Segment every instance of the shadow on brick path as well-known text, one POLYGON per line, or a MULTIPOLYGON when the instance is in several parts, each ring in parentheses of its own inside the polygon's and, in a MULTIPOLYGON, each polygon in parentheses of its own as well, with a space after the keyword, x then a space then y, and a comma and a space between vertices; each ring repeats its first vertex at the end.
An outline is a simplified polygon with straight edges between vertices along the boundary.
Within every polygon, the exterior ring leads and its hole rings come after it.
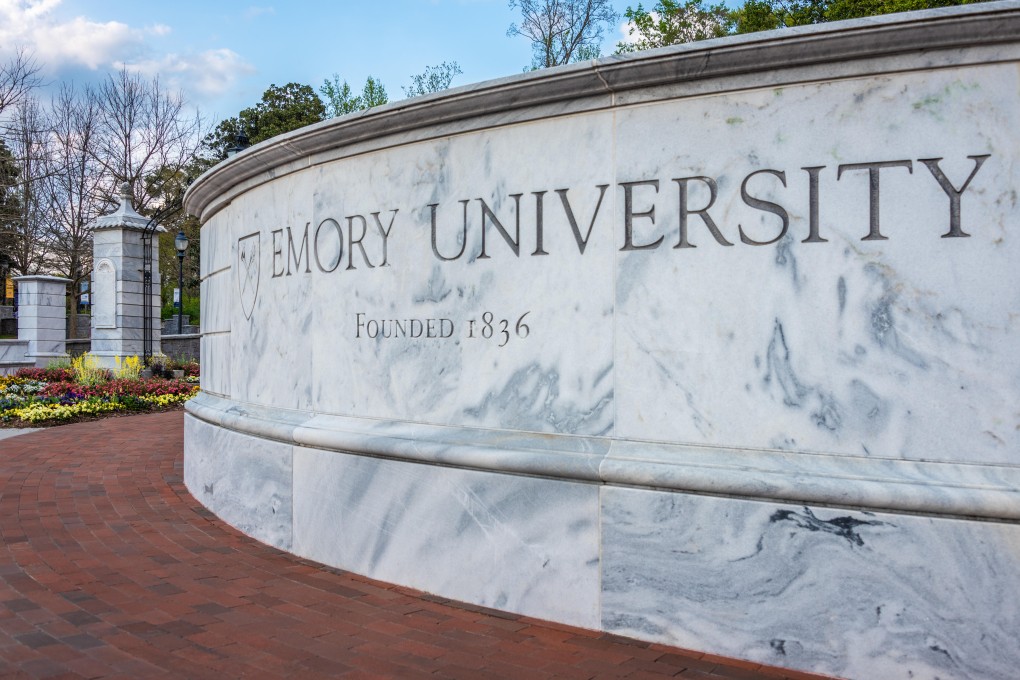
POLYGON ((0 678, 231 678, 235 677, 366 678, 808 678, 813 676, 611 636, 453 602, 308 562, 256 542, 219 521, 189 494, 182 483, 183 413, 174 412, 109 419, 48 429, 0 441, 0 678))

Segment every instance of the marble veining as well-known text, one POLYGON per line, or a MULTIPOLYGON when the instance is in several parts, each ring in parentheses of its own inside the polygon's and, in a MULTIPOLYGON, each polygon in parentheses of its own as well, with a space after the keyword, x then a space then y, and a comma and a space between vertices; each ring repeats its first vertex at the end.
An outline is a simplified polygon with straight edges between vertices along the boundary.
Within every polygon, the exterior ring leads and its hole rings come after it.
MULTIPOLYGON (((754 446, 835 454, 1016 465, 1018 437, 1015 389, 1020 368, 1008 347, 1016 331, 1014 269, 1007 264, 1016 246, 1007 226, 1020 219, 1013 183, 1018 169, 1011 156, 1013 128, 1004 117, 1020 108, 1012 96, 1018 73, 1009 65, 908 74, 730 94, 677 106, 672 103, 629 109, 618 117, 617 144, 632 147, 649 128, 677 132, 697 127, 703 134, 620 161, 618 173, 659 179, 660 189, 635 187, 635 202, 643 212, 655 208, 655 222, 643 219, 636 244, 673 239, 673 248, 621 253, 617 288, 616 436, 728 446, 754 446), (677 177, 715 177, 717 193, 706 220, 690 215, 686 247, 678 247, 677 177), (866 171, 837 169, 871 157, 900 164, 883 170, 875 234, 870 231, 866 171), (783 207, 790 224, 775 244, 754 248, 741 240, 763 241, 782 227, 778 215, 752 211, 740 197, 744 183, 750 193, 755 181, 761 199, 783 207), (969 236, 951 238, 950 201, 924 159, 933 159, 961 192, 959 230, 969 236), (783 175, 746 176, 737 161, 724 160, 712 150, 726 147, 728 156, 783 175), (807 199, 812 191, 808 167, 816 169, 817 215, 812 218, 807 199), (961 124, 983 109, 993 122, 978 127, 961 124), (672 181, 673 198, 662 198, 663 186, 672 181)), ((689 180, 688 205, 702 207, 712 199, 703 180, 689 180)))
POLYGON ((1015 632, 1020 624, 1020 604, 1016 590, 1006 586, 1020 580, 1020 528, 1013 524, 980 523, 758 502, 607 487, 602 490, 603 627, 616 632, 758 661, 854 678, 976 679, 1013 678, 1020 656, 1015 632))
POLYGON ((859 507, 973 517, 1020 519, 1020 474, 1016 467, 922 462, 763 450, 738 450, 643 442, 612 441, 601 437, 568 437, 488 429, 441 427, 409 422, 343 417, 267 408, 203 393, 188 403, 186 409, 200 420, 245 434, 318 449, 469 468, 633 486, 780 500, 794 500, 859 507))
POLYGON ((249 536, 284 550, 292 549, 292 446, 224 430, 193 418, 185 418, 185 441, 188 452, 184 481, 190 492, 201 502, 225 521, 249 536))
POLYGON ((305 170, 256 189, 204 227, 214 237, 205 284, 211 305, 229 307, 207 322, 230 332, 229 353, 246 361, 217 392, 253 403, 336 414, 555 433, 889 458, 1015 465, 1018 361, 1010 350, 1016 306, 1015 240, 1006 225, 1017 219, 1013 126, 1002 124, 1017 107, 1015 70, 1006 64, 762 89, 572 117, 568 128, 550 120, 509 127, 496 135, 470 135, 399 147, 305 170), (239 272, 224 249, 251 233, 259 233, 261 281, 250 320, 238 304, 239 272), (366 323, 406 324, 413 320, 447 320, 456 331, 448 338, 366 338, 366 323), (868 172, 836 167, 894 158, 911 165, 882 169, 878 240, 869 240, 868 172), (706 176, 718 183, 710 215, 715 232, 698 213, 688 216, 687 248, 678 245, 678 178, 685 178, 689 206, 707 205, 706 176), (923 159, 935 158, 954 188, 962 187, 960 228, 971 236, 947 239, 950 200, 923 159), (740 197, 743 183, 751 194, 787 211, 789 230, 772 245, 756 247, 740 240, 764 242, 780 227, 778 215, 749 207, 740 197), (570 166, 519 167, 499 160, 541 154, 572 158, 570 166), (621 229, 628 190, 634 213, 630 252, 621 229), (485 313, 495 321, 495 343, 480 338, 485 313), (812 176, 804 167, 816 169, 817 217, 808 208, 812 176), (977 110, 990 119, 989 126, 961 126, 977 110), (304 238, 324 245, 318 254, 300 247, 304 238), (513 332, 521 318, 530 331, 525 339, 513 332), (608 142, 618 150, 612 157, 598 152, 608 142), (663 130, 657 141, 648 141, 646 129, 663 130), (543 214, 541 238, 534 221, 543 214))
POLYGON ((187 405, 185 478, 195 496, 236 527, 301 555, 378 578, 493 607, 742 658, 854 678, 1011 678, 1018 664, 1020 545, 1020 354, 1016 353, 1020 298, 1020 165, 1016 161, 1020 112, 1020 2, 1011 1, 721 41, 574 66, 451 92, 299 131, 255 147, 214 169, 190 190, 189 201, 203 216, 203 393, 187 405))
POLYGON ((598 493, 597 486, 405 463, 299 448, 295 450, 294 486, 295 552, 299 555, 457 599, 590 628, 598 628, 598 493))

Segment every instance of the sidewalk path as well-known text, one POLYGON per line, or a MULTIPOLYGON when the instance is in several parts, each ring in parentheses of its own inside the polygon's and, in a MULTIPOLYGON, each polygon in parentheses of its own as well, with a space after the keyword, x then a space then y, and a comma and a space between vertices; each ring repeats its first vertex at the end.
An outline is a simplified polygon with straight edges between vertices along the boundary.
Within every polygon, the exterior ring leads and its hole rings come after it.
POLYGON ((20 429, 14 428, 0 428, 0 440, 36 431, 40 428, 24 428, 20 429))
POLYGON ((249 539, 218 520, 189 495, 182 483, 182 412, 109 419, 54 428, 0 441, 0 677, 5 678, 362 678, 784 678, 814 677, 590 632, 443 600, 299 559, 249 539))

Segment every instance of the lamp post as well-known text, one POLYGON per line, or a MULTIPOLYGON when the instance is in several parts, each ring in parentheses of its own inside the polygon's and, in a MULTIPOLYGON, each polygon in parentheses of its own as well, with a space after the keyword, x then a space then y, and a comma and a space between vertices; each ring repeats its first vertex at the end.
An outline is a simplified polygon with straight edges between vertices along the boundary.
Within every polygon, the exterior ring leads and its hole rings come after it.
POLYGON ((183 260, 189 244, 189 240, 182 229, 175 238, 174 242, 179 262, 179 275, 178 298, 177 308, 178 314, 178 335, 183 334, 183 260))
POLYGON ((250 142, 248 136, 243 132, 238 132, 235 136, 235 143, 226 149, 226 156, 230 158, 236 155, 250 146, 250 142))

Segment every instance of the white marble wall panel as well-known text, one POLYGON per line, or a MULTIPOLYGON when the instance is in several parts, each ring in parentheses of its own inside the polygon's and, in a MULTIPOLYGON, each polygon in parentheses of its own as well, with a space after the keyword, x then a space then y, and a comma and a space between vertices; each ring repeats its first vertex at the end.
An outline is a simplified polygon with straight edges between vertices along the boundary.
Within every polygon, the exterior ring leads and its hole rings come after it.
MULTIPOLYGON (((117 282, 117 291, 119 299, 123 301, 126 300, 131 301, 133 296, 141 296, 144 292, 144 283, 140 280, 122 280, 117 282)), ((135 304, 139 301, 134 300, 135 304)))
POLYGON ((590 628, 598 628, 598 486, 408 463, 295 447, 294 468, 294 553, 380 579, 487 606, 590 628))
POLYGON ((446 596, 526 614, 773 664, 855 678, 1011 678, 1020 660, 1020 538, 1018 525, 988 520, 1015 518, 1020 444, 1020 355, 1016 351, 1020 304, 1019 97, 1015 2, 779 33, 666 51, 479 86, 523 105, 475 115, 471 90, 435 98, 435 108, 382 110, 375 122, 394 120, 397 134, 353 119, 290 134, 213 170, 190 193, 196 211, 213 218, 203 227, 203 396, 188 404, 188 487, 226 519, 310 559, 446 596), (395 328, 431 320, 443 337, 393 337, 395 328), (292 497, 292 533, 266 508, 292 497), (601 85, 571 80, 587 68, 601 85))
POLYGON ((201 282, 202 319, 209 322, 209 326, 202 325, 202 330, 209 332, 221 332, 230 330, 232 307, 237 304, 238 297, 233 272, 228 269, 204 277, 201 282))
MULTIPOLYGON (((1017 464, 1020 355, 1015 351, 1020 304, 1020 240, 1014 232, 1020 216, 1014 188, 1020 183, 1019 147, 1020 77, 1012 64, 973 69, 925 72, 753 91, 619 111, 616 147, 641 153, 618 153, 618 177, 660 182, 634 188, 634 212, 655 209, 655 220, 635 218, 635 244, 663 241, 661 248, 621 253, 618 266, 615 371, 618 436, 703 444, 998 464, 1017 464), (729 246, 718 242, 699 215, 688 215, 688 248, 679 248, 680 178, 714 177, 719 195, 708 213, 729 246), (960 227, 971 237, 941 238, 950 231, 950 199, 921 159, 943 158, 939 166, 958 189, 975 167, 974 155, 989 155, 962 196, 960 227), (880 170, 880 240, 861 240, 870 235, 868 171, 847 169, 837 181, 840 164, 909 161, 911 165, 880 170), (741 237, 765 243, 781 234, 781 217, 746 205, 740 191, 747 174, 764 169, 785 172, 786 188, 776 175, 762 174, 747 181, 749 195, 781 205, 789 214, 789 232, 774 245, 750 246, 741 237), (825 166, 818 173, 818 234, 825 242, 811 242, 810 174, 801 168, 825 166)), ((699 210, 711 200, 704 181, 691 180, 687 206, 699 210)))
POLYGON ((291 550, 292 543, 292 446, 246 435, 210 425, 190 416, 185 416, 185 444, 187 452, 184 480, 189 491, 204 505, 228 523, 249 536, 284 550, 291 550))
POLYGON ((26 358, 34 361, 37 366, 44 366, 54 357, 63 356, 65 349, 66 329, 65 308, 67 279, 44 276, 17 277, 19 310, 18 325, 18 339, 29 343, 26 358))
MULTIPOLYGON (((313 326, 317 330, 322 307, 337 300, 336 291, 324 291, 317 296, 312 288, 313 280, 309 275, 272 277, 272 231, 287 224, 302 229, 301 208, 311 202, 311 188, 296 181, 285 181, 268 186, 257 201, 245 202, 238 211, 239 220, 234 227, 252 230, 244 234, 234 233, 234 262, 231 266, 236 285, 231 317, 231 351, 234 356, 244 357, 244 370, 232 371, 230 393, 240 400, 255 403, 275 403, 289 409, 312 409, 312 383, 317 373, 312 361, 313 326), (241 295, 241 283, 238 278, 246 275, 238 263, 237 239, 253 233, 259 245, 257 294, 251 319, 247 318, 241 295)), ((284 250, 283 257, 290 255, 284 250)))
POLYGON ((7 363, 16 363, 18 364, 31 363, 27 358, 27 354, 29 345, 27 340, 0 340, 0 364, 7 363))
MULTIPOLYGON (((131 326, 125 323, 118 329, 120 340, 126 347, 131 346, 132 341, 140 341, 143 339, 144 331, 141 323, 137 321, 135 317, 120 317, 126 322, 130 322, 131 326)), ((141 314, 140 308, 137 313, 141 314)), ((158 319, 154 324, 158 323, 158 319)))
POLYGON ((612 346, 606 341, 612 312, 613 192, 599 187, 611 183, 611 159, 600 146, 611 131, 611 114, 523 125, 492 136, 469 136, 391 150, 308 171, 262 187, 231 209, 245 225, 261 230, 261 279, 251 320, 234 307, 234 350, 252 362, 252 371, 234 375, 236 395, 248 401, 345 414, 574 434, 608 434, 613 427, 612 346), (450 338, 370 339, 363 322, 445 319, 450 338), (297 251, 308 223, 310 241, 326 218, 338 221, 346 243, 341 263, 328 274, 335 261, 336 228, 328 222, 319 234, 319 261, 291 263, 287 233, 277 236, 282 255, 275 257, 272 230, 290 227, 297 251), (486 257, 482 257, 482 201, 518 244, 516 255, 486 213, 486 257), (465 250, 460 259, 446 263, 432 254, 430 203, 437 207, 437 250, 446 258, 465 250), (557 190, 564 190, 584 245, 583 257, 557 190), (536 193, 542 193, 543 230, 538 241, 536 193), (366 218, 364 252, 349 239, 361 235, 360 215, 366 218), (556 167, 538 160, 546 157, 570 158, 569 165, 556 167), (389 235, 384 266, 382 237, 373 212, 389 235), (467 202, 468 234, 463 242, 464 206, 467 202))
POLYGON ((65 316, 58 316, 47 314, 29 314, 27 313, 23 315, 19 314, 19 319, 23 327, 33 329, 37 334, 55 337, 64 331, 66 324, 65 316))
POLYGON ((231 396, 231 378, 233 362, 230 345, 231 341, 230 333, 211 333, 203 331, 200 343, 200 349, 202 360, 202 369, 200 377, 201 389, 222 396, 231 396))
POLYGON ((120 259, 123 248, 119 234, 112 230, 97 230, 93 236, 93 256, 97 262, 102 259, 120 259))
POLYGON ((602 492, 602 622, 605 629, 622 634, 766 663, 852 678, 1012 680, 1020 663, 1020 591, 1020 528, 1016 525, 818 508, 633 489, 606 487, 602 492))
POLYGON ((113 356, 117 355, 117 351, 121 346, 121 341, 110 338, 92 337, 90 341, 90 353, 94 355, 102 355, 113 356))
POLYGON ((234 261, 234 248, 236 243, 238 227, 238 219, 236 211, 226 211, 219 214, 202 226, 201 233, 200 265, 203 276, 231 267, 234 261))
MULTIPOLYGON (((535 431, 899 458, 1010 463, 1020 435, 1015 407, 1020 361, 1010 349, 1020 286, 1013 261, 1020 246, 1007 227, 1020 217, 1011 193, 1020 172, 1009 156, 1018 139, 1009 121, 1020 109, 1013 67, 997 65, 756 90, 538 122, 380 151, 295 173, 255 188, 215 217, 206 264, 235 278, 211 299, 232 309, 205 322, 236 328, 231 351, 246 358, 251 370, 233 373, 232 393, 248 402, 329 413, 535 431), (709 212, 720 231, 716 239, 698 214, 688 215, 688 248, 679 246, 679 178, 703 176, 715 179, 719 193, 709 212), (414 320, 451 324, 449 338, 367 338, 369 323, 414 320), (968 156, 987 156, 960 200, 960 229, 971 237, 941 238, 950 228, 950 198, 923 160, 936 158, 953 187, 961 187, 977 162, 968 156), (256 293, 250 308, 241 303, 237 241, 251 234, 257 246, 256 293), (870 234, 868 171, 838 166, 872 161, 910 164, 881 169, 876 234, 870 234), (482 202, 514 237, 521 221, 517 255, 487 218, 486 256, 481 258, 482 202), (750 206, 740 196, 745 177, 748 196, 780 205, 790 221, 786 236, 761 247, 780 233, 780 216, 750 206), (817 223, 812 227, 810 172, 817 169, 817 223), (485 312, 493 313, 495 341, 481 341, 485 312), (432 254, 431 204, 437 204, 436 250, 452 262, 432 254), (632 196, 630 250, 624 232, 627 192, 632 196), (578 232, 573 232, 558 191, 564 188, 578 232), (529 337, 518 338, 513 327, 525 312, 529 337), (537 243, 538 200, 543 202, 542 246, 537 243), (469 224, 466 244, 460 236, 465 205, 469 224), (521 162, 541 158, 570 162, 521 162)), ((709 202, 702 180, 689 180, 688 206, 695 210, 709 202)))
POLYGON ((96 251, 94 256, 103 258, 98 260, 93 272, 93 281, 91 294, 92 312, 92 317, 91 321, 93 329, 108 328, 116 328, 117 301, 116 296, 116 273, 113 262, 107 257, 101 255, 98 246, 93 249, 96 251))

